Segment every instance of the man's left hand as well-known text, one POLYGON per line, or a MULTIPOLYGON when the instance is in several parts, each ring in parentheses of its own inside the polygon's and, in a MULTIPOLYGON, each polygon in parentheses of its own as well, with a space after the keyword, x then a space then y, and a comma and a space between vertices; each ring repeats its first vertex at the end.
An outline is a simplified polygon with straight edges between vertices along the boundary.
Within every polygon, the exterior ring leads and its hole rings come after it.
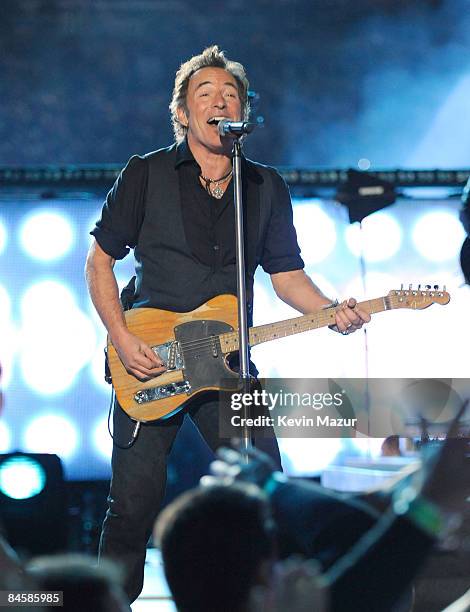
POLYGON ((336 324, 330 327, 335 331, 337 331, 344 335, 347 335, 361 329, 364 324, 370 322, 371 318, 367 312, 357 307, 357 300, 351 297, 347 300, 343 301, 339 308, 336 311, 336 317, 335 315, 336 324))

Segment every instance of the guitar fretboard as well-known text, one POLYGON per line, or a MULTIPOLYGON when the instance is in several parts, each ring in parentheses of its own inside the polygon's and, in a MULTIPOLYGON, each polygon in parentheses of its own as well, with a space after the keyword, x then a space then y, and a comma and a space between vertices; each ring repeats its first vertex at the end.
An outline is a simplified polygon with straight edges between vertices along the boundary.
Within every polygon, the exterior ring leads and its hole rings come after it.
MULTIPOLYGON (((249 343, 251 347, 262 343, 319 328, 335 324, 335 312, 341 308, 339 307, 332 307, 309 314, 294 318, 270 324, 268 324, 249 328, 249 343)), ((388 296, 377 298, 361 302, 357 306, 369 314, 373 314, 391 309, 393 307, 388 296)), ((236 351, 239 347, 239 342, 238 331, 221 334, 219 337, 222 351, 224 354, 236 351)))

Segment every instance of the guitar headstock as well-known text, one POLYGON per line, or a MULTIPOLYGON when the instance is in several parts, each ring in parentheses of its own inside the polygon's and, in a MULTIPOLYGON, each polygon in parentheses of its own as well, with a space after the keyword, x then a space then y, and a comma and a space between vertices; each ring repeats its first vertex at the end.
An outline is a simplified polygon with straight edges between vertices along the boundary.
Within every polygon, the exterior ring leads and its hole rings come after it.
POLYGON ((420 284, 415 290, 411 285, 405 290, 402 284, 400 290, 391 290, 386 299, 390 308, 399 308, 424 309, 435 303, 442 305, 446 305, 450 300, 450 295, 446 290, 445 284, 441 290, 438 285, 426 285, 424 290, 420 284))

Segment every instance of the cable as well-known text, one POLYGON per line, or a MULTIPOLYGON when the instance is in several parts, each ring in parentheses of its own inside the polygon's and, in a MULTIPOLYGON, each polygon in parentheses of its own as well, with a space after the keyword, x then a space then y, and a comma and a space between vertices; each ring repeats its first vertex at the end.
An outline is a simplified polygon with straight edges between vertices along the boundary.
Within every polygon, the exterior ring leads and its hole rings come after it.
POLYGON ((136 420, 134 428, 130 441, 125 445, 120 445, 115 439, 112 431, 111 430, 111 416, 114 412, 115 398, 115 394, 114 387, 112 387, 111 398, 109 407, 108 412, 108 431, 111 438, 115 446, 123 450, 129 449, 135 442, 138 436, 140 430, 141 422, 136 420))

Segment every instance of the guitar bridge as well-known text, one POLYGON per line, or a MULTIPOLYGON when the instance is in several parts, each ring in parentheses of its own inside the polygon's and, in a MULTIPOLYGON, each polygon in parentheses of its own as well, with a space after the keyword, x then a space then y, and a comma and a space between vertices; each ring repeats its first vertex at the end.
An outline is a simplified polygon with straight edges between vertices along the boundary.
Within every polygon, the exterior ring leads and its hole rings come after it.
POLYGON ((157 400, 164 399, 184 393, 189 394, 191 389, 189 381, 185 380, 152 388, 144 389, 137 392, 134 396, 134 400, 140 405, 157 400))
POLYGON ((167 370, 167 371, 180 370, 184 368, 184 363, 180 348, 180 343, 177 341, 171 341, 151 347, 153 351, 163 362, 167 370))

